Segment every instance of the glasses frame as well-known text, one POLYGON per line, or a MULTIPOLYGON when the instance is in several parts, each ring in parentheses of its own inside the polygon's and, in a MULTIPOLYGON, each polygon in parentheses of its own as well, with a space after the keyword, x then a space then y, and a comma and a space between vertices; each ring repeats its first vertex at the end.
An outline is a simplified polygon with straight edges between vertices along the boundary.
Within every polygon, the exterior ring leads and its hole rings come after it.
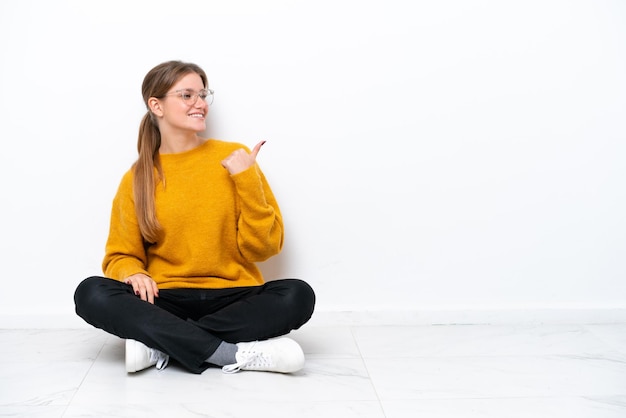
POLYGON ((206 93, 205 97, 201 98, 210 106, 213 102, 214 98, 214 90, 207 88, 199 91, 195 91, 192 89, 181 89, 170 92, 165 94, 164 97, 169 96, 176 95, 181 98, 184 103, 190 106, 194 106, 196 104, 202 93, 206 93), (187 93, 192 96, 188 99, 183 98, 183 93, 187 93))

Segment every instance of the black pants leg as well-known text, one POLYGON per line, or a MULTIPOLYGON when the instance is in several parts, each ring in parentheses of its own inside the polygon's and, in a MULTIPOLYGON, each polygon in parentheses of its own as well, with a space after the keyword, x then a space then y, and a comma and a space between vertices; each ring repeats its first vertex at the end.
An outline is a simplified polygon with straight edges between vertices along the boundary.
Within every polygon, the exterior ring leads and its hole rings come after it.
POLYGON ((313 312, 315 297, 313 290, 303 281, 292 279, 269 282, 261 286, 224 289, 165 289, 160 291, 154 305, 143 301, 134 294, 131 286, 111 279, 100 277, 91 277, 84 280, 78 287, 75 293, 76 312, 87 322, 96 327, 123 338, 134 339, 168 354, 194 373, 201 373, 209 366, 204 361, 214 352, 222 341, 237 342, 264 339, 285 334, 307 322, 313 312))
POLYGON ((234 343, 248 341, 262 340, 286 334, 295 329, 299 328, 309 320, 313 312, 315 301, 315 294, 308 284, 303 281, 295 279, 280 280, 268 282, 261 286, 211 290, 202 290, 206 299, 204 306, 216 306, 218 309, 202 310, 191 320, 198 327, 225 341, 234 343))

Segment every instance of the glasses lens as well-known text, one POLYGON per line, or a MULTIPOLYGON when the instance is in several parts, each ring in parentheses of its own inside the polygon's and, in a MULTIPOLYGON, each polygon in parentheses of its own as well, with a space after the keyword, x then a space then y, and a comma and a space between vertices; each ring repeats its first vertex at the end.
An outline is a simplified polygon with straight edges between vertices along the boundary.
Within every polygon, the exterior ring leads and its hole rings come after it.
POLYGON ((213 101, 213 90, 205 89, 206 90, 201 90, 196 93, 195 91, 191 90, 183 90, 178 92, 178 93, 185 104, 189 105, 193 105, 197 103, 198 98, 202 99, 210 105, 213 101))
POLYGON ((205 90, 203 90, 200 97, 207 102, 208 105, 211 105, 213 101, 213 91, 209 89, 205 90))
POLYGON ((196 100, 197 96, 190 91, 182 91, 181 93, 181 97, 184 102, 188 104, 190 104, 196 100))

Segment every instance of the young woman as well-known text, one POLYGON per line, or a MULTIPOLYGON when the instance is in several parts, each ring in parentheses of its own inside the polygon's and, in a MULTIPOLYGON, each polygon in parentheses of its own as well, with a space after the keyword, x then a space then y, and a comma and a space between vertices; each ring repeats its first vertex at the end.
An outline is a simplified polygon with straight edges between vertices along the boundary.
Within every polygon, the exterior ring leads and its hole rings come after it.
POLYGON ((126 340, 126 368, 130 373, 155 365, 161 370, 171 357, 193 373, 201 373, 213 364, 229 374, 243 369, 289 373, 301 369, 304 364, 304 354, 296 341, 282 336, 306 323, 314 312, 315 296, 310 286, 302 280, 288 279, 265 282, 255 264, 279 253, 283 244, 283 221, 277 202, 255 159, 265 141, 257 144, 251 151, 243 145, 199 137, 206 128, 206 118, 213 96, 204 71, 194 64, 171 60, 156 66, 144 78, 142 91, 147 110, 139 129, 137 161, 123 177, 113 202, 109 232, 103 264, 104 277, 89 277, 80 283, 75 293, 76 313, 89 323, 126 340))

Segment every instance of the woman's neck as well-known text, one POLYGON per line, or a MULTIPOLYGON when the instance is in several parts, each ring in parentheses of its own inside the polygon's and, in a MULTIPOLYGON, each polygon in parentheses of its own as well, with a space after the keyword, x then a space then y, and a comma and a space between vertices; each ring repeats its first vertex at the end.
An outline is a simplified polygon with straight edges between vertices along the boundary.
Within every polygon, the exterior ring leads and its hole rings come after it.
POLYGON ((195 148, 202 144, 204 140, 196 134, 191 134, 193 135, 162 136, 161 140, 161 144, 159 149, 159 153, 164 154, 173 154, 185 152, 195 148))

